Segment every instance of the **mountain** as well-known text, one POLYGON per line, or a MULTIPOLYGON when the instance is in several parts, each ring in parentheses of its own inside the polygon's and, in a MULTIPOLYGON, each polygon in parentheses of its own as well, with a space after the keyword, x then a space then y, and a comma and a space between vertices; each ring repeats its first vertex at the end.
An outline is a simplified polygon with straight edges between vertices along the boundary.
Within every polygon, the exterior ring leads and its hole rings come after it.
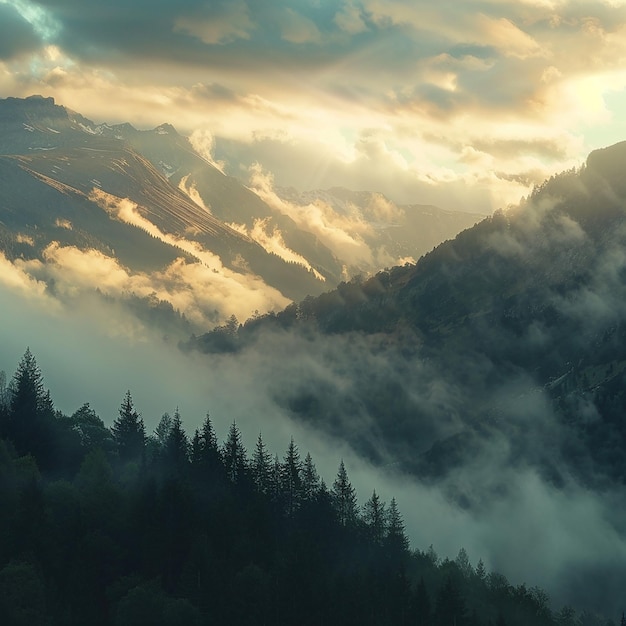
MULTIPOLYGON (((290 301, 321 293, 354 273, 376 271, 411 252, 421 254, 420 237, 404 233, 401 246, 383 232, 389 229, 407 231, 396 224, 382 227, 369 222, 378 218, 364 211, 355 224, 344 219, 342 228, 324 226, 319 233, 309 222, 310 207, 281 203, 269 189, 253 191, 223 172, 168 123, 143 132, 127 124, 97 124, 45 97, 0 99, 0 244, 9 261, 24 258, 21 270, 49 285, 55 282, 58 293, 72 291, 68 260, 71 255, 74 275, 80 256, 82 265, 100 264, 126 274, 126 285, 107 286, 107 278, 89 285, 85 272, 80 276, 81 288, 99 289, 105 295, 128 300, 129 293, 152 309, 155 303, 171 308, 170 322, 177 324, 177 311, 188 316, 180 331, 186 333, 191 320, 194 330, 203 330, 234 315, 243 320, 255 311, 279 310, 290 301), (337 246, 324 238, 329 231, 351 245, 337 246)), ((447 230, 429 230, 428 242, 431 247, 447 234, 465 227, 469 218, 450 218, 447 230)), ((328 206, 324 217, 330 225, 344 217, 328 206)))
MULTIPOLYGON (((288 307, 283 312, 248 321, 227 346, 243 350, 286 328, 319 341, 328 338, 364 362, 328 366, 343 378, 336 387, 322 376, 292 387, 283 404, 293 414, 343 436, 378 463, 394 463, 426 479, 455 481, 451 489, 467 504, 479 505, 482 488, 461 489, 462 469, 471 466, 477 457, 491 458, 502 445, 507 462, 534 466, 550 484, 563 484, 571 474, 588 485, 608 480, 626 482, 626 434, 621 417, 626 409, 626 211, 625 163, 626 142, 590 154, 584 166, 547 180, 516 208, 499 212, 437 247, 418 262, 382 271, 370 279, 344 282, 335 290, 288 307)), ((205 352, 219 349, 215 332, 199 338, 191 344, 205 352)))
MULTIPOLYGON (((177 325, 175 309, 188 315, 178 330, 186 334, 190 319, 195 328, 205 328, 233 314, 245 318, 256 309, 266 310, 286 305, 289 300, 320 292, 324 285, 321 274, 268 251, 250 237, 227 225, 181 190, 119 133, 129 129, 97 125, 76 113, 55 104, 52 98, 32 97, 24 100, 11 98, 0 101, 0 243, 10 262, 23 257, 22 270, 56 289, 57 294, 75 292, 79 281, 81 289, 98 289, 105 295, 126 301, 139 299, 149 309, 166 304, 172 310, 167 321, 168 331, 177 325), (83 268, 97 265, 92 282, 83 268), (111 270, 124 280, 111 285, 111 270)), ((258 198, 230 178, 228 186, 240 190, 241 199, 259 203, 258 198)), ((165 136, 164 126, 150 133, 157 137, 165 136)), ((176 141, 183 147, 186 140, 176 134, 176 141)))
POLYGON ((225 175, 196 151, 188 139, 182 136, 170 124, 164 124, 151 131, 138 130, 128 124, 107 128, 107 134, 121 138, 150 161, 171 183, 192 197, 221 221, 254 238, 259 244, 289 260, 294 259, 319 273, 321 281, 309 287, 314 293, 320 293, 324 280, 333 285, 341 279, 341 263, 325 245, 313 234, 302 229, 288 216, 275 211, 252 191, 240 183, 236 178, 225 175))

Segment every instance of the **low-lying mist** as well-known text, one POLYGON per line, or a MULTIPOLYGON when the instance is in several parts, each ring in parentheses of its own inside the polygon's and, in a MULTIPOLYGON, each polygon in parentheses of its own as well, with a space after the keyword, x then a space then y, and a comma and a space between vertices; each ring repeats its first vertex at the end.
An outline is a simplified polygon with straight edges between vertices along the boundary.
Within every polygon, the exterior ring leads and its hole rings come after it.
MULTIPOLYGON (((115 420, 124 393, 129 388, 150 434, 163 413, 179 408, 187 432, 193 432, 209 410, 219 438, 223 439, 234 419, 250 452, 260 430, 270 450, 282 457, 292 435, 303 455, 309 450, 322 477, 331 485, 342 458, 362 505, 374 489, 387 501, 396 496, 413 548, 425 550, 431 543, 441 557, 454 558, 461 547, 465 547, 474 566, 481 557, 487 566, 506 575, 512 583, 544 586, 557 607, 565 603, 610 614, 621 611, 620 598, 626 580, 625 495, 620 487, 595 490, 582 486, 561 464, 553 442, 562 432, 541 392, 529 392, 529 381, 513 378, 500 388, 503 397, 516 399, 506 410, 527 415, 519 434, 530 454, 516 458, 509 438, 493 432, 478 442, 473 461, 427 484, 402 471, 395 452, 422 454, 436 439, 459 432, 462 405, 475 399, 466 395, 468 388, 420 357, 419 350, 400 357, 396 346, 358 335, 305 337, 285 332, 263 334, 255 344, 236 354, 203 355, 183 352, 137 321, 124 309, 97 296, 81 298, 68 308, 34 285, 0 286, 0 367, 10 378, 28 345, 36 357, 57 408, 69 415, 87 401, 108 426, 115 420), (390 444, 379 436, 378 427, 386 402, 392 403, 401 395, 415 410, 415 425, 398 424, 398 442, 390 444), (388 388, 388 397, 380 400, 378 415, 358 396, 369 381, 373 390, 388 388), (559 472, 558 484, 546 477, 532 459, 550 457, 559 472), (296 419, 295 398, 308 397, 307 419, 296 419), (324 412, 323 419, 315 419, 315 406, 324 412)), ((473 366, 489 370, 491 364, 478 362, 473 366)))

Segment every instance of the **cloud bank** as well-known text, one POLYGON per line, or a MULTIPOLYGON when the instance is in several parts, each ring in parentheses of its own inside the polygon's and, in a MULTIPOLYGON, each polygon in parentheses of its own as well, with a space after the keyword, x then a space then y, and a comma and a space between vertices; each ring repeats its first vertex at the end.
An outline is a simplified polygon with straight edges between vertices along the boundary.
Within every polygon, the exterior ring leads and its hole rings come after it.
POLYGON ((215 143, 209 149, 232 175, 256 162, 275 174, 278 185, 307 189, 338 185, 382 191, 396 202, 434 203, 444 207, 486 211, 514 203, 547 175, 579 163, 586 152, 626 135, 626 73, 622 62, 626 51, 626 8, 622 3, 581 1, 472 2, 433 5, 425 0, 336 0, 322 3, 280 2, 260 4, 251 0, 167 3, 108 3, 106 9, 58 0, 0 1, 4 37, 0 37, 0 95, 23 95, 41 92, 99 121, 130 121, 141 128, 172 120, 182 131, 215 143))

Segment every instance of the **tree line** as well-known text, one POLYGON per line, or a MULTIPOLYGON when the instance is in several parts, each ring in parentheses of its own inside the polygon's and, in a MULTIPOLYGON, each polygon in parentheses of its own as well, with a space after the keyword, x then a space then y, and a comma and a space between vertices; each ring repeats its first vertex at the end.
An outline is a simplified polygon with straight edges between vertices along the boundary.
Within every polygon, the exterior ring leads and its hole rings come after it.
POLYGON ((7 625, 196 625, 309 625, 522 626, 602 626, 612 623, 567 607, 554 613, 546 594, 536 587, 512 586, 502 574, 487 572, 481 560, 474 568, 463 548, 454 560, 439 558, 432 547, 425 551, 411 549, 396 500, 385 503, 375 491, 361 507, 343 460, 330 487, 319 475, 310 453, 303 458, 293 438, 282 457, 270 454, 260 433, 250 455, 235 421, 220 444, 208 413, 191 437, 185 432, 179 410, 164 414, 149 436, 129 390, 123 397, 118 416, 109 429, 87 403, 69 417, 56 409, 33 354, 27 349, 9 383, 0 375, 0 623, 7 625))

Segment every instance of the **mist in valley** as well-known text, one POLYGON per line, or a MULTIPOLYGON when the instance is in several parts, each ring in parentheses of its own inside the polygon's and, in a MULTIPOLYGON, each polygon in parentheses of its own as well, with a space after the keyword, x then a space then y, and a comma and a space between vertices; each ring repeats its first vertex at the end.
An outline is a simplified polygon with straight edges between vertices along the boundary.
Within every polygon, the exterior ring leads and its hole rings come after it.
POLYGON ((417 344, 411 350, 375 335, 328 336, 265 331, 252 345, 234 354, 204 354, 180 351, 176 343, 134 318, 125 308, 94 293, 64 304, 36 283, 0 287, 2 306, 0 369, 10 377, 27 345, 36 357, 57 409, 69 415, 87 401, 108 427, 116 417, 124 394, 128 388, 151 434, 163 413, 179 409, 187 433, 193 433, 209 410, 219 439, 224 439, 231 423, 236 420, 249 454, 260 431, 270 450, 282 457, 292 436, 303 454, 309 451, 326 483, 330 485, 343 458, 362 505, 374 488, 384 501, 396 497, 413 547, 425 551, 431 543, 440 557, 453 559, 463 546, 474 565, 482 558, 488 568, 504 573, 513 584, 539 585, 547 590, 556 607, 564 604, 617 615, 620 593, 626 578, 626 543, 624 539, 624 489, 614 486, 597 489, 582 485, 559 457, 558 438, 567 437, 543 392, 522 374, 506 376, 490 389, 474 384, 493 375, 494 365, 484 358, 459 355, 458 370, 441 371, 440 365, 423 357, 417 344), (438 478, 420 480, 405 470, 405 459, 425 453, 435 441, 463 432, 463 414, 469 403, 499 407, 499 419, 510 420, 517 430, 514 438, 497 429, 472 442, 472 460, 438 478), (381 436, 379 426, 387 403, 402 397, 405 406, 400 413, 412 422, 398 424, 398 437, 381 436), (546 458, 559 476, 558 485, 544 471, 546 458), (303 412, 298 402, 303 396, 317 403, 303 412), (389 389, 389 397, 363 397, 389 389))

